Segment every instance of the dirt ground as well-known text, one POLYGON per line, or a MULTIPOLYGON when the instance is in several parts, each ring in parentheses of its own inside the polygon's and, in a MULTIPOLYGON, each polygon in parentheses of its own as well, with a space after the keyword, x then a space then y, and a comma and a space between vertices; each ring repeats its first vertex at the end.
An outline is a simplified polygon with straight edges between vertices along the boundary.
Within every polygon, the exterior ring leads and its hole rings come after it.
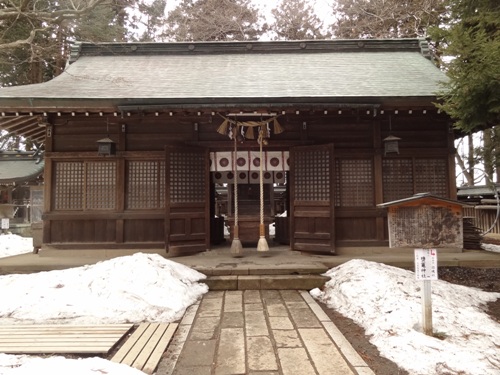
MULTIPOLYGON (((408 374, 406 371, 400 368, 394 363, 383 357, 381 357, 376 347, 369 342, 369 338, 365 335, 364 330, 350 319, 343 316, 337 312, 321 304, 324 310, 343 334, 349 340, 353 347, 361 356, 376 375, 401 375, 408 374)), ((496 268, 476 268, 454 267, 439 267, 438 272, 439 278, 446 281, 465 286, 478 288, 488 292, 500 292, 500 269, 496 268)), ((496 321, 500 322, 500 298, 496 301, 488 304, 488 309, 487 313, 496 321)))

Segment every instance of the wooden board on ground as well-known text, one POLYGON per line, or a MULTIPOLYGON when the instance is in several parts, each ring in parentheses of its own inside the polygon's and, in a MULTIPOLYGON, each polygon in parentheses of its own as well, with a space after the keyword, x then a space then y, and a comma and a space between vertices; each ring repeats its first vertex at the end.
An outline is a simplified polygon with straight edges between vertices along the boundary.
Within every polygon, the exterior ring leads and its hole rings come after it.
POLYGON ((107 354, 122 337, 129 332, 134 324, 112 324, 110 325, 12 325, 0 326, 0 352, 12 354, 107 354))
POLYGON ((148 374, 152 374, 156 368, 163 354, 177 329, 178 323, 163 324, 161 323, 142 323, 132 335, 127 340, 113 357, 111 361, 119 363, 123 363, 140 370, 148 374))

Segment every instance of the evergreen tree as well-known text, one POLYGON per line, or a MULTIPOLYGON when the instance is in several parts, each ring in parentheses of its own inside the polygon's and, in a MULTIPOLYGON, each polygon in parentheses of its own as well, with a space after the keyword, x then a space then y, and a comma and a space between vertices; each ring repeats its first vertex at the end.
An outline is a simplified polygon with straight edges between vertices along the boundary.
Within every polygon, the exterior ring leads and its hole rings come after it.
POLYGON ((450 23, 449 27, 432 30, 432 36, 441 43, 443 49, 442 54, 449 57, 449 62, 445 64, 449 80, 445 85, 442 97, 444 103, 439 106, 454 119, 457 127, 466 132, 478 129, 499 125, 500 115, 500 2, 496 0, 453 0, 451 7, 451 17, 455 22, 450 23))

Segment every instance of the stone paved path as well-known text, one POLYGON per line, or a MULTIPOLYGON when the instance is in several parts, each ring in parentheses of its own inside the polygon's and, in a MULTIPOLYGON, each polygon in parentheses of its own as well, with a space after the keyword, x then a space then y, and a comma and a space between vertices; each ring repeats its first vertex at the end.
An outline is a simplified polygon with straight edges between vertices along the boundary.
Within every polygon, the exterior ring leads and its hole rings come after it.
POLYGON ((217 375, 236 374, 269 375, 302 375, 333 374, 346 375, 355 374, 368 375, 373 373, 315 301, 305 292, 290 290, 246 290, 244 291, 213 291, 206 294, 199 304, 191 306, 186 313, 175 336, 157 370, 157 375, 217 375))

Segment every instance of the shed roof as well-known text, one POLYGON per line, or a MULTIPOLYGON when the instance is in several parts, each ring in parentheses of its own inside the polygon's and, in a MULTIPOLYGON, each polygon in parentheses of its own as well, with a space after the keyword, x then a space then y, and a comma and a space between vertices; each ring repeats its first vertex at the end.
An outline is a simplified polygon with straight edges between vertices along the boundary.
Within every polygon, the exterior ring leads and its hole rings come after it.
POLYGON ((34 152, 1 151, 0 152, 0 184, 9 184, 17 182, 24 182, 36 179, 39 175, 43 173, 44 167, 44 160, 34 152))
POLYGON ((397 200, 376 205, 380 208, 385 208, 399 206, 403 206, 415 203, 419 201, 425 202, 430 202, 450 204, 458 206, 468 206, 468 204, 464 203, 458 201, 436 196, 430 193, 418 193, 410 197, 397 200))
POLYGON ((434 98, 446 76, 431 62, 426 41, 417 39, 395 39, 391 40, 349 40, 265 42, 137 43, 76 43, 73 48, 70 63, 61 75, 45 83, 23 86, 0 88, 0 111, 9 107, 51 110, 80 107, 113 107, 131 105, 158 104, 263 103, 299 102, 304 103, 367 100, 377 102, 377 98, 434 98))

